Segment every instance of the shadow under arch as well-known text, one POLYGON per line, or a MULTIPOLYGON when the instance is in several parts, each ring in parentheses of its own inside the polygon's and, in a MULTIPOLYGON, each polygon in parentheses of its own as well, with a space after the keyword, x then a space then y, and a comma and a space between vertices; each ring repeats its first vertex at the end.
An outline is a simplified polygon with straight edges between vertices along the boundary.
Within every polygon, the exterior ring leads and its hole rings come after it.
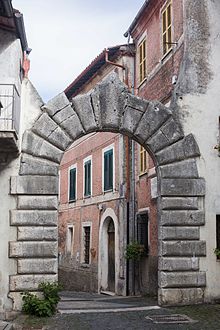
POLYGON ((205 256, 206 252, 205 242, 200 240, 199 227, 205 224, 204 211, 199 206, 198 199, 205 196, 205 183, 198 173, 196 159, 200 154, 197 144, 192 134, 185 136, 182 128, 170 109, 158 102, 151 102, 131 95, 115 74, 111 74, 97 86, 91 93, 76 97, 70 102, 63 92, 42 107, 42 113, 30 130, 25 131, 22 142, 22 151, 19 175, 11 178, 11 194, 16 195, 18 200, 17 209, 11 211, 11 226, 16 226, 23 234, 21 239, 18 235, 17 241, 10 243, 10 257, 17 260, 17 274, 10 275, 10 297, 14 297, 23 290, 35 291, 40 281, 57 280, 57 236, 56 232, 57 216, 58 170, 64 151, 78 138, 88 133, 105 131, 116 132, 127 135, 145 147, 153 158, 155 163, 158 181, 159 267, 158 288, 158 301, 160 305, 203 302, 204 290, 206 283, 206 275, 199 267, 199 257, 205 256), (34 234, 38 235, 49 227, 53 229, 54 235, 49 243, 43 240, 36 242, 34 234))

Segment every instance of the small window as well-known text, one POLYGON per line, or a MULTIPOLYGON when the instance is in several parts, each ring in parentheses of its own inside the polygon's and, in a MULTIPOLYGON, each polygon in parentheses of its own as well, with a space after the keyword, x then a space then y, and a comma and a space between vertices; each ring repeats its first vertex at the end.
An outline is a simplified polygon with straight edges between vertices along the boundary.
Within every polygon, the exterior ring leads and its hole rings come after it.
POLYGON ((67 228, 67 234, 66 249, 67 253, 70 253, 72 256, 73 251, 74 235, 74 227, 73 225, 69 225, 67 228))
POLYGON ((216 215, 216 252, 215 250, 217 257, 217 259, 220 259, 220 254, 219 256, 220 248, 220 215, 216 215))
POLYGON ((76 199, 76 167, 72 167, 74 168, 70 168, 69 173, 69 201, 72 202, 70 201, 75 201, 76 199))
POLYGON ((84 226, 83 228, 84 234, 83 232, 84 236, 84 262, 85 264, 89 264, 90 262, 90 228, 92 227, 88 226, 84 226))
POLYGON ((139 214, 137 216, 137 239, 138 243, 144 246, 145 252, 147 255, 148 251, 148 213, 146 212, 147 213, 139 214))
POLYGON ((167 54, 172 47, 172 11, 171 4, 170 2, 162 13, 162 35, 163 51, 163 55, 167 54))
POLYGON ((104 152, 104 191, 114 190, 113 189, 113 149, 111 149, 104 152))
POLYGON ((91 159, 90 159, 84 162, 84 195, 85 197, 90 196, 91 196, 91 159))
POLYGON ((147 173, 148 169, 148 154, 144 147, 142 146, 140 146, 140 175, 147 173))
POLYGON ((146 40, 143 40, 139 46, 138 45, 139 61, 139 83, 140 83, 145 79, 146 75, 146 40))

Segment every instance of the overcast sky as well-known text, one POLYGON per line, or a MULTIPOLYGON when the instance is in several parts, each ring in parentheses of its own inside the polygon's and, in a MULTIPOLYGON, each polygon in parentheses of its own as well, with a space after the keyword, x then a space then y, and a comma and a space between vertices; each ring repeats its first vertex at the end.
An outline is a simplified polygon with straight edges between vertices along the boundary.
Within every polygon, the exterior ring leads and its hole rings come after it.
POLYGON ((14 8, 19 9, 23 14, 29 47, 33 49, 30 55, 31 65, 31 70, 29 76, 32 82, 45 102, 66 88, 105 47, 113 46, 127 42, 127 40, 123 35, 135 17, 145 0, 37 0, 12 0, 14 8))

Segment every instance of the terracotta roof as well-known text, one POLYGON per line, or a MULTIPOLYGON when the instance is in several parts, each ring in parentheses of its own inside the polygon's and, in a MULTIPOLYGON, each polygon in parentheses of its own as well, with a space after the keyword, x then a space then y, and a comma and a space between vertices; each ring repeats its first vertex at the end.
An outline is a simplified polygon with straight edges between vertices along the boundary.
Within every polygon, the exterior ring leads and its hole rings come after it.
MULTIPOLYGON (((64 91, 64 92, 69 99, 72 97, 76 96, 82 86, 89 81, 98 70, 106 64, 105 57, 105 50, 103 50, 82 72, 64 91)), ((121 47, 126 45, 119 45, 117 46, 108 48, 109 52, 108 51, 109 59, 109 60, 113 60, 119 55, 119 51, 121 47)))

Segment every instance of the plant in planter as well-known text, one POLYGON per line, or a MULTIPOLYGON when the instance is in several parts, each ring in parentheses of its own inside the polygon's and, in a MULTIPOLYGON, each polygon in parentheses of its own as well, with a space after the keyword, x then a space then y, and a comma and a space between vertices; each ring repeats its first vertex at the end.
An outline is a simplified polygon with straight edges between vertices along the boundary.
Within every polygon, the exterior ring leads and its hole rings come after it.
POLYGON ((215 248, 214 253, 217 257, 217 259, 220 259, 220 249, 219 248, 215 248))
POLYGON ((125 255, 126 259, 136 261, 136 260, 139 261, 145 254, 145 250, 144 245, 139 244, 139 243, 135 241, 127 245, 125 255))

